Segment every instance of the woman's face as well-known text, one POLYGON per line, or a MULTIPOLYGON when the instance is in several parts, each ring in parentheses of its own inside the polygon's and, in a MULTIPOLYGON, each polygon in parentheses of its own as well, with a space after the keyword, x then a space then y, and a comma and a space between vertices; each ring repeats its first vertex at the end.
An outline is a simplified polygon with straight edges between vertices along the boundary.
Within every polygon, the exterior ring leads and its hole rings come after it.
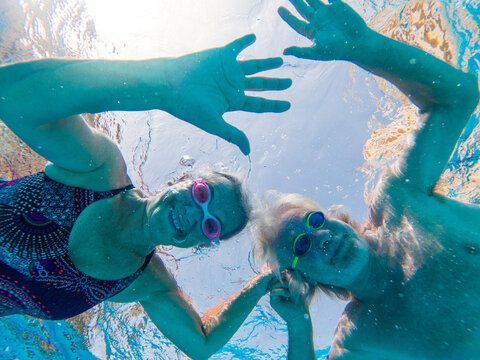
MULTIPOLYGON (((149 212, 150 222, 160 238, 161 244, 186 248, 196 246, 212 246, 212 241, 202 232, 202 221, 204 217, 204 211, 194 200, 192 195, 193 179, 188 179, 170 187, 156 202, 149 212)), ((208 211, 221 225, 220 238, 228 237, 241 230, 244 214, 240 201, 232 183, 221 175, 216 175, 203 179, 210 191, 210 200, 207 207, 208 211)))
MULTIPOLYGON (((313 230, 309 236, 312 242, 311 250, 299 257, 295 271, 299 271, 306 279, 315 281, 324 284, 349 289, 349 285, 357 281, 367 269, 370 256, 368 245, 365 240, 358 236, 354 229, 345 222, 326 216, 326 221, 324 227, 318 230, 313 230)), ((294 259, 293 242, 297 235, 307 231, 306 222, 306 215, 304 211, 299 209, 294 209, 289 212, 281 224, 277 253, 279 264, 282 269, 290 268, 294 259)))

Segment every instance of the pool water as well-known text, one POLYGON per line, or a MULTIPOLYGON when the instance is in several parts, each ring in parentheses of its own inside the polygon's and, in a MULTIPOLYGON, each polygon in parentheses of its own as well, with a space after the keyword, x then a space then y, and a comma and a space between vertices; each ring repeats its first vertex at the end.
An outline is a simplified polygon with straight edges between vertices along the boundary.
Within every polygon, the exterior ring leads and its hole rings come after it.
MULTIPOLYGON (((307 194, 326 206, 343 203, 355 218, 365 220, 368 198, 380 172, 398 157, 409 131, 418 119, 416 111, 395 88, 347 63, 318 63, 284 57, 285 66, 270 73, 282 77, 291 77, 294 81, 292 89, 272 97, 291 100, 293 108, 284 114, 262 114, 229 113, 225 118, 246 132, 252 145, 251 163, 232 145, 208 135, 161 112, 109 113, 88 116, 87 120, 119 143, 133 183, 148 194, 158 193, 168 181, 205 166, 237 172, 244 176, 251 191, 261 193, 269 189, 307 194)), ((4 63, 43 57, 134 59, 158 56, 174 56, 224 44, 251 31, 257 35, 257 42, 240 55, 244 59, 279 56, 287 45, 308 44, 283 23, 275 11, 280 4, 291 8, 287 1, 225 0, 154 0, 0 0, 0 61, 4 63)), ((21 316, 0 318, 0 359, 181 359, 186 358, 154 326, 138 305, 120 305, 107 303, 67 321, 43 321, 21 316)), ((478 74, 480 63, 480 3, 476 1, 356 1, 348 1, 374 29, 394 38, 414 44, 461 68, 478 74)), ((254 273, 248 260, 252 242, 246 233, 217 249, 196 253, 189 250, 164 248, 160 250, 183 290, 189 295, 198 311, 203 312, 242 287, 254 273)), ((287 357, 287 328, 270 307, 265 296, 230 342, 213 359, 278 359, 287 357)), ((479 140, 480 136, 478 109, 466 129, 437 190, 461 201, 480 203, 479 140)), ((1 177, 10 178, 19 177, 42 169, 45 162, 27 148, 0 123, 1 148, 0 165, 1 177)), ((321 296, 312 305, 317 357, 325 359, 336 324, 345 304, 321 296)))

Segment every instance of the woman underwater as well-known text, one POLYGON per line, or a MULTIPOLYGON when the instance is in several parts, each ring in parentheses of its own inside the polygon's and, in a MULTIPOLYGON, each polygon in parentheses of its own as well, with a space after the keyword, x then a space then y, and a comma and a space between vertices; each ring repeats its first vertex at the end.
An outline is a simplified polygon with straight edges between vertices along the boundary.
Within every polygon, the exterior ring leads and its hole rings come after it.
POLYGON ((0 119, 35 151, 50 161, 43 172, 23 178, 0 182, 0 315, 25 314, 44 319, 65 319, 79 314, 104 301, 139 302, 160 331, 191 358, 207 358, 221 348, 232 336, 259 300, 268 290, 271 272, 253 278, 246 287, 231 298, 210 317, 202 319, 188 302, 155 250, 159 244, 182 247, 207 246, 233 236, 241 231, 248 221, 249 209, 240 183, 236 178, 224 173, 210 173, 196 179, 188 179, 172 186, 159 196, 147 197, 132 185, 126 171, 126 165, 117 145, 100 132, 92 128, 77 114, 119 110, 130 111, 160 109, 239 146, 244 153, 249 153, 248 140, 242 132, 224 121, 222 116, 226 111, 283 112, 289 108, 289 103, 244 95, 246 90, 284 90, 292 84, 289 79, 246 77, 281 66, 282 60, 278 58, 237 62, 236 56, 256 39, 251 34, 224 46, 176 58, 129 61, 46 59, 0 66, 0 119))
POLYGON ((448 161, 463 130, 477 105, 479 97, 477 78, 454 68, 421 50, 385 37, 369 29, 361 17, 346 4, 338 0, 326 4, 316 0, 290 0, 303 19, 298 18, 285 8, 279 8, 279 14, 294 30, 313 41, 311 48, 292 47, 285 50, 285 54, 313 60, 347 60, 393 83, 419 108, 424 120, 416 132, 414 140, 401 159, 379 182, 366 224, 361 226, 335 211, 325 212, 312 200, 296 194, 282 195, 259 224, 257 255, 277 267, 282 280, 277 282, 271 292, 271 305, 287 323, 289 334, 288 359, 315 359, 308 305, 312 287, 350 300, 339 322, 332 343, 328 359, 478 359, 480 344, 479 270, 480 210, 478 205, 461 203, 437 194, 433 190, 448 161))

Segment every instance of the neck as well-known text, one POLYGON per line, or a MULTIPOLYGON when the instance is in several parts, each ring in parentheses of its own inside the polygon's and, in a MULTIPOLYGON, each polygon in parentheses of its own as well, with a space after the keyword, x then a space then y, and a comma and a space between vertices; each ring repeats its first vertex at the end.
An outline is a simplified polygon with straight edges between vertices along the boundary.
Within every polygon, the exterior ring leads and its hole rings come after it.
POLYGON ((162 201, 165 195, 165 194, 160 196, 152 197, 146 199, 145 203, 144 220, 143 227, 149 239, 150 244, 155 247, 155 246, 164 245, 168 246, 173 245, 165 232, 165 216, 161 214, 165 211, 165 206, 162 201))
POLYGON ((148 225, 148 217, 147 215, 148 201, 139 190, 132 190, 123 195, 123 201, 125 202, 124 221, 120 223, 125 230, 121 234, 123 240, 122 242, 134 252, 139 254, 145 256, 153 250, 155 246, 150 233, 148 225))
POLYGON ((347 287, 357 299, 364 300, 374 298, 381 296, 394 274, 388 266, 383 258, 374 253, 370 252, 367 264, 364 269, 353 283, 347 287))

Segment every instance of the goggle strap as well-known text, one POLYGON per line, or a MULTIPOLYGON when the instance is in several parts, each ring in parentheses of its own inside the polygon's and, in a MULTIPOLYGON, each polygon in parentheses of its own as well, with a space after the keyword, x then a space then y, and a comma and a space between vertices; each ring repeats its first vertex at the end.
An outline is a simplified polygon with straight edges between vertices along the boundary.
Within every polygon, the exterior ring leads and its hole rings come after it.
POLYGON ((296 256, 295 256, 293 261, 292 264, 292 269, 295 269, 297 265, 298 259, 300 259, 296 256))

